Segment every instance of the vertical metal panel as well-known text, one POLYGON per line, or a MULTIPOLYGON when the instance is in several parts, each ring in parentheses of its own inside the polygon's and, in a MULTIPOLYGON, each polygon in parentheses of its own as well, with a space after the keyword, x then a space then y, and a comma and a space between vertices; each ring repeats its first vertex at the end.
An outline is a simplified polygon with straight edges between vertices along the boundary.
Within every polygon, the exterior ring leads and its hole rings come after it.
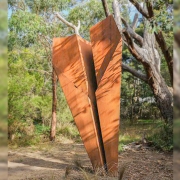
POLYGON ((98 109, 103 140, 108 170, 109 173, 116 176, 118 172, 118 142, 119 134, 120 112, 120 94, 121 76, 122 46, 122 39, 115 22, 113 16, 108 16, 107 18, 94 26, 90 30, 91 39, 95 68, 97 81, 97 85, 96 96, 98 109))
POLYGON ((84 40, 78 35, 74 35, 69 37, 61 38, 54 38, 53 43, 53 65, 57 74, 62 88, 75 121, 79 131, 81 137, 94 169, 102 168, 105 162, 102 151, 103 148, 100 139, 101 133, 99 132, 99 128, 97 128, 98 122, 98 115, 96 103, 95 91, 97 87, 95 72, 92 53, 92 49, 90 43, 84 40))

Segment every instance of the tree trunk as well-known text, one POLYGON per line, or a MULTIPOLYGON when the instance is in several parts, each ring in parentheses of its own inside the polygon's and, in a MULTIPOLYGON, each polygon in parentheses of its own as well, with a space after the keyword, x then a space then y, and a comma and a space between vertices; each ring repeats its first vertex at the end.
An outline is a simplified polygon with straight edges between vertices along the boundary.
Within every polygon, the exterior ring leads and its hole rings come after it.
POLYGON ((52 116, 51 127, 50 136, 50 140, 53 141, 55 140, 56 132, 56 122, 57 124, 56 113, 57 102, 56 87, 57 77, 55 72, 53 68, 52 75, 52 90, 53 94, 52 103, 52 116))
POLYGON ((156 101, 157 102, 157 106, 159 107, 161 114, 164 119, 166 123, 171 124, 173 123, 173 97, 167 86, 165 81, 159 72, 158 77, 153 75, 155 74, 151 74, 151 78, 148 83, 152 90, 156 101))
MULTIPOLYGON (((130 52, 137 61, 142 64, 146 73, 144 75, 133 69, 126 66, 124 66, 125 70, 129 72, 143 81, 149 84, 156 100, 157 104, 166 123, 172 124, 173 120, 173 97, 166 83, 161 74, 161 58, 159 53, 157 47, 156 43, 158 42, 163 53, 165 59, 167 60, 170 71, 171 76, 172 78, 172 68, 173 63, 171 63, 171 58, 169 52, 166 52, 167 48, 166 43, 161 33, 161 40, 159 36, 155 38, 154 33, 150 33, 149 29, 150 25, 150 22, 144 19, 144 30, 143 37, 135 32, 135 28, 128 24, 121 15, 119 7, 118 9, 119 4, 117 0, 113 0, 113 5, 114 17, 119 30, 121 32, 124 44, 127 46, 130 52), (124 24, 124 28, 122 30, 122 23, 124 24)), ((152 4, 148 5, 146 11, 146 7, 142 8, 139 2, 134 0, 129 1, 135 6, 142 16, 149 20, 150 18, 154 16, 152 6, 152 4)), ((135 16, 134 20, 138 19, 135 16)), ((137 23, 132 23, 135 24, 137 23)))

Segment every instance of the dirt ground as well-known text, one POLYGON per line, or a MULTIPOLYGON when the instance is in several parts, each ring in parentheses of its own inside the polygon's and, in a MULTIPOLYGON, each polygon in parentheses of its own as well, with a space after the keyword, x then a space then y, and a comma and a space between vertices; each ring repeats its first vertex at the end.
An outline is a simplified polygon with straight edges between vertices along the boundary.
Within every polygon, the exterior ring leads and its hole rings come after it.
MULTIPOLYGON (((49 143, 39 144, 38 147, 11 148, 9 148, 8 161, 8 180, 65 180, 63 179, 72 180, 80 180, 87 179, 94 180, 92 179, 101 180, 113 180, 118 178, 100 176, 101 172, 100 171, 95 174, 92 172, 91 165, 85 150, 83 144, 75 144, 71 142, 65 144, 55 142, 57 143, 49 143)), ((167 153, 159 152, 151 148, 147 148, 142 146, 134 146, 130 145, 132 146, 127 146, 125 151, 119 153, 119 171, 122 176, 122 180, 173 180, 173 158, 172 153, 167 153)))

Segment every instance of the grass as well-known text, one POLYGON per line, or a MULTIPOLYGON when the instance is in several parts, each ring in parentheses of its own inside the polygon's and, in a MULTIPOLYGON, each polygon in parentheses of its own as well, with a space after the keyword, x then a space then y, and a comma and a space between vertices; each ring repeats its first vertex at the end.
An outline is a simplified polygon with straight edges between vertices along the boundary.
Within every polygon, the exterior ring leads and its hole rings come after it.
POLYGON ((70 123, 63 123, 57 128, 57 132, 56 135, 59 136, 63 136, 67 138, 76 141, 74 142, 79 142, 81 141, 79 133, 77 128, 74 124, 70 123))
POLYGON ((123 147, 128 144, 132 142, 134 142, 142 140, 142 139, 145 134, 145 138, 151 137, 158 132, 160 128, 158 127, 161 126, 163 124, 161 120, 154 121, 149 119, 147 120, 138 120, 135 124, 131 124, 128 122, 121 122, 120 132, 119 139, 119 145, 118 149, 120 152, 123 151, 123 147))
POLYGON ((138 134, 134 136, 130 133, 126 133, 119 136, 119 142, 118 149, 121 153, 123 151, 123 147, 128 144, 132 142, 140 140, 142 137, 139 135, 138 134))
POLYGON ((180 150, 180 137, 179 139, 180 135, 180 119, 174 119, 174 123, 172 124, 174 124, 173 129, 174 127, 173 131, 174 129, 174 148, 180 150))
POLYGON ((148 140, 152 141, 155 147, 160 150, 165 151, 172 151, 173 149, 173 129, 172 125, 163 124, 158 126, 157 125, 158 131, 157 133, 153 133, 152 135, 148 137, 148 140))
MULTIPOLYGON (((144 137, 153 143, 155 147, 164 151, 168 151, 172 150, 173 146, 172 135, 172 128, 165 126, 161 120, 158 120, 154 121, 149 119, 147 120, 138 120, 135 124, 131 124, 127 121, 123 122, 124 121, 121 122, 118 148, 119 152, 122 152, 124 146, 132 142, 136 142, 142 140, 143 136, 144 137)), ((39 143, 42 142, 49 142, 50 127, 44 126, 37 124, 36 124, 34 129, 34 133, 30 135, 22 133, 27 131, 28 130, 24 130, 22 125, 21 128, 15 135, 16 138, 12 141, 11 140, 10 145, 18 147, 30 146, 34 146, 39 143)), ((56 141, 59 142, 67 142, 71 141, 76 142, 82 142, 77 128, 74 123, 68 122, 63 122, 60 124, 58 124, 56 132, 56 141)), ((24 124, 24 128, 26 127, 24 124)))
MULTIPOLYGON (((30 132, 27 128, 29 126, 20 122, 17 123, 19 124, 12 124, 10 129, 13 134, 13 137, 15 137, 11 140, 9 140, 9 146, 16 148, 20 147, 33 146, 37 145, 37 144, 45 142, 49 142, 50 131, 50 127, 49 126, 45 126, 41 124, 35 124, 31 130, 32 131, 30 135, 29 131, 30 132)), ((76 142, 81 142, 80 136, 77 128, 73 123, 67 122, 62 122, 60 125, 59 123, 56 129, 56 141, 59 142, 69 142, 69 140, 76 142)))

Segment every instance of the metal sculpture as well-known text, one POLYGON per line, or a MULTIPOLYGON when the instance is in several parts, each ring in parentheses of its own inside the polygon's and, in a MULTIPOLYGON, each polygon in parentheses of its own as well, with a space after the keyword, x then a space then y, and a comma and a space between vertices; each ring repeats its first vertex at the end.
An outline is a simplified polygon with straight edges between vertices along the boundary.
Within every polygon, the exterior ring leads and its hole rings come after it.
POLYGON ((118 172, 118 140, 119 136, 120 110, 120 96, 121 74, 122 47, 122 41, 121 36, 114 20, 113 16, 108 16, 107 18, 94 26, 90 30, 92 48, 96 74, 97 84, 96 96, 99 115, 101 129, 105 152, 107 167, 109 173, 116 176, 118 172))
POLYGON ((95 170, 104 167, 111 175, 116 176, 118 172, 118 146, 120 115, 120 96, 121 74, 122 44, 121 36, 114 20, 113 16, 108 16, 107 18, 94 26, 90 30, 91 44, 83 39, 78 34, 63 38, 54 38, 53 43, 53 65, 58 77, 69 106, 77 126, 83 142, 92 164, 95 170))
POLYGON ((62 38, 54 38, 53 43, 53 65, 59 79, 62 88, 71 111, 78 129, 83 142, 92 164, 94 169, 102 168, 106 162, 105 161, 105 156, 103 152, 103 146, 100 128, 99 122, 96 102, 95 91, 97 87, 92 53, 92 49, 90 43, 84 40, 78 35, 73 35, 68 37, 62 38))

